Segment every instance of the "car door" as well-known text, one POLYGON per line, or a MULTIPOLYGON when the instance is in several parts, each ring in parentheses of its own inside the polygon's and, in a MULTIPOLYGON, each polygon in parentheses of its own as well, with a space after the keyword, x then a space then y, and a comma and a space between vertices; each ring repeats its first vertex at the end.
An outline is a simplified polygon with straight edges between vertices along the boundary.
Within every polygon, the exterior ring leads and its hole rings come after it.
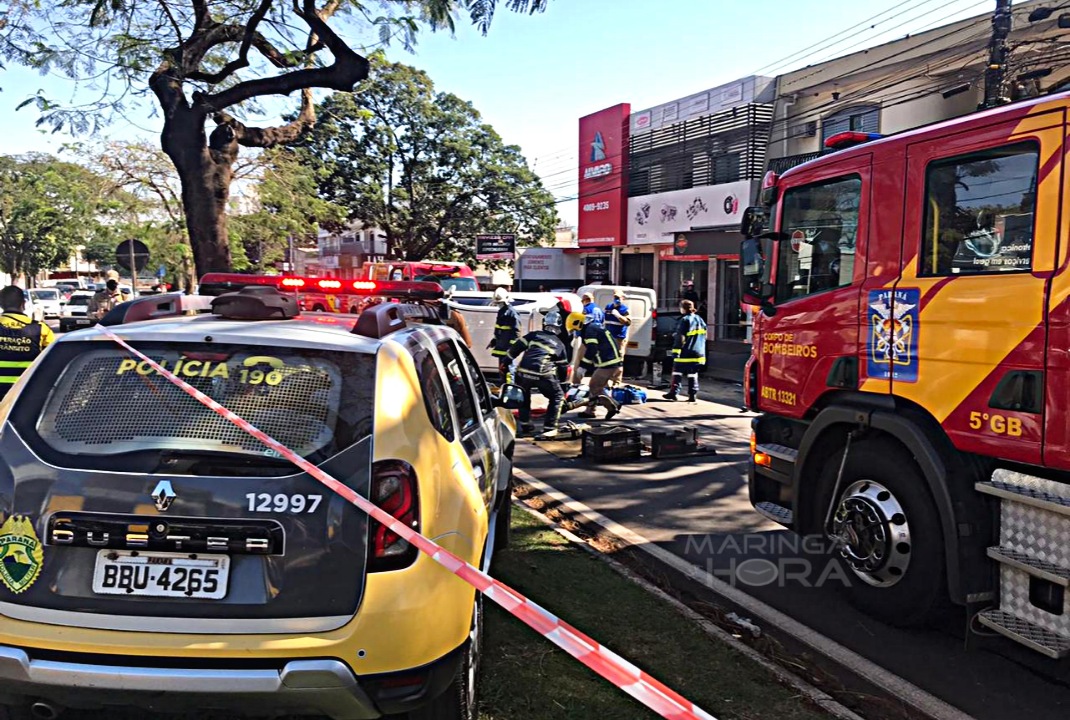
MULTIPOLYGON (((763 317, 759 339, 760 409, 792 417, 801 417, 831 388, 845 386, 832 383, 840 369, 857 363, 859 336, 859 300, 865 273, 864 257, 859 257, 869 229, 871 154, 861 154, 794 174, 785 180, 778 205, 780 231, 786 238, 777 244, 775 313, 763 317)), ((857 372, 845 374, 857 379, 857 372)))
POLYGON ((907 377, 892 376, 892 393, 921 405, 940 423, 959 449, 1031 463, 1040 463, 1044 425, 1045 343, 1045 299, 1055 260, 1060 208, 1058 192, 1063 144, 1062 111, 1030 117, 1027 124, 1015 121, 962 131, 912 145, 908 151, 908 181, 912 199, 922 202, 907 213, 903 244, 905 258, 917 253, 914 262, 906 262, 895 293, 911 310, 894 314, 893 319, 909 318, 915 337, 914 371, 907 377))
POLYGON ((438 342, 436 348, 441 360, 457 417, 459 439, 464 450, 469 458, 485 504, 490 505, 495 489, 500 443, 488 388, 474 360, 464 347, 453 339, 445 339, 438 342))

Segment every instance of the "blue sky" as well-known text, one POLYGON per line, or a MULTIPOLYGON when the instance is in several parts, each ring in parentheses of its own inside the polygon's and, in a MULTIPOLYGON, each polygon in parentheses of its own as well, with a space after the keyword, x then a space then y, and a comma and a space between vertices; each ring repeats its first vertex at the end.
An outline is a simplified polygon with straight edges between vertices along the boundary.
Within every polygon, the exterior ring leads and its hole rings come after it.
MULTIPOLYGON (((996 0, 763 0, 550 0, 549 10, 535 16, 522 16, 500 10, 488 37, 483 37, 461 20, 456 36, 423 34, 413 55, 396 45, 388 50, 392 59, 426 69, 438 87, 471 101, 507 142, 520 146, 549 189, 560 199, 575 195, 578 117, 621 102, 631 102, 633 112, 759 72, 770 76, 994 9, 996 0)), ((72 137, 42 133, 33 127, 36 116, 32 107, 15 112, 16 105, 41 87, 61 100, 77 93, 72 82, 11 67, 0 73, 0 155, 32 151, 55 152, 72 137)), ((160 124, 145 105, 105 130, 107 137, 120 140, 154 139, 160 124)), ((562 202, 558 209, 565 223, 576 223, 576 202, 562 202)), ((351 37, 357 44, 370 38, 351 37)))

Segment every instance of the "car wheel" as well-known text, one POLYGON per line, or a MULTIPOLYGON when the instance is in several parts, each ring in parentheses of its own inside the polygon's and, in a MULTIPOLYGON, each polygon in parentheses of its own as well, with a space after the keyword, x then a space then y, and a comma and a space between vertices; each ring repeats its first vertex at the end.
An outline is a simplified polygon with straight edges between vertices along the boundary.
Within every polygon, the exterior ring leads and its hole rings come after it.
MULTIPOLYGON (((850 602, 865 612, 891 625, 902 627, 919 626, 930 620, 947 601, 944 546, 939 514, 912 455, 892 439, 879 438, 854 443, 843 466, 843 474, 831 521, 832 534, 842 540, 837 552, 844 564, 848 581, 845 591, 850 602)), ((823 471, 822 483, 826 498, 834 488, 843 456, 842 451, 830 459, 823 471)))
POLYGON ((510 541, 511 527, 511 519, 513 510, 512 493, 515 481, 511 473, 508 488, 502 494, 495 521, 495 533, 494 552, 507 549, 510 541))
POLYGON ((482 594, 477 591, 475 599, 472 624, 469 637, 465 644, 461 663, 453 680, 445 692, 426 706, 411 712, 406 716, 407 720, 476 720, 478 713, 477 689, 483 649, 483 617, 484 603, 482 594))

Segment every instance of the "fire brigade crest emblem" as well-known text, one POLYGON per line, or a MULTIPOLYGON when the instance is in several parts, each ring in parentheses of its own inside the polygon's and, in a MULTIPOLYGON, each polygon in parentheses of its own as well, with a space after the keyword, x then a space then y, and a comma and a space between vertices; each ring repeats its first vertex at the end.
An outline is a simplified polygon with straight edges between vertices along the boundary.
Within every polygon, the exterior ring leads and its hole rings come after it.
POLYGON ((32 522, 27 517, 20 515, 12 515, 0 527, 0 580, 14 593, 20 593, 27 589, 38 577, 43 565, 43 552, 41 543, 34 530, 32 522))
POLYGON ((894 290, 874 290, 869 293, 868 307, 870 320, 867 369, 869 377, 877 379, 890 379, 906 382, 916 382, 918 377, 918 359, 917 352, 918 342, 920 293, 919 289, 898 289, 894 290))

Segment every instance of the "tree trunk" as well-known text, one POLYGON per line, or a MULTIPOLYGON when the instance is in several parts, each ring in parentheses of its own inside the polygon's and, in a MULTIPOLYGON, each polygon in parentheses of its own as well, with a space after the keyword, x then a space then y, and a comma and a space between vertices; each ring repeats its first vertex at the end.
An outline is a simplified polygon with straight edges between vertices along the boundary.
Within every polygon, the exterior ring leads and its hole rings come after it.
POLYGON ((227 206, 238 146, 232 128, 222 124, 214 130, 209 140, 206 136, 204 114, 193 110, 180 109, 166 120, 162 136, 162 147, 175 166, 180 180, 186 223, 197 277, 207 272, 231 272, 231 258, 227 228, 227 206))

